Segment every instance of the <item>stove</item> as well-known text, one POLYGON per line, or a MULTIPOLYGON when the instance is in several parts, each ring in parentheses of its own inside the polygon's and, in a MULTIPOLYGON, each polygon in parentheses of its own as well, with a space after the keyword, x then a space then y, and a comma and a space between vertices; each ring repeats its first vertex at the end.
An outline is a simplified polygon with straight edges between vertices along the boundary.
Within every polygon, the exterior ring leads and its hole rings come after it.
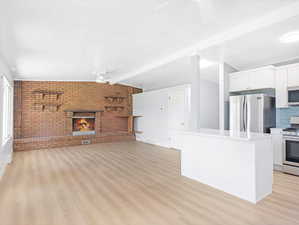
POLYGON ((287 136, 298 137, 299 139, 299 128, 297 128, 291 127, 293 128, 289 128, 283 129, 283 133, 282 131, 283 136, 287 136))
POLYGON ((299 117, 297 116, 295 117, 291 117, 290 120, 291 127, 289 128, 283 129, 283 133, 282 131, 283 137, 283 164, 282 168, 283 172, 295 175, 299 175, 299 117))

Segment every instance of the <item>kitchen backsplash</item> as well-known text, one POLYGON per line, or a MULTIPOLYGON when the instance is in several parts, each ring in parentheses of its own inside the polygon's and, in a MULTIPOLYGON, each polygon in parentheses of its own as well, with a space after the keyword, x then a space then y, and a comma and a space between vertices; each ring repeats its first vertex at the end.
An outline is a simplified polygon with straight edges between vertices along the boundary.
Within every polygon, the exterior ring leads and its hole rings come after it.
POLYGON ((299 105, 298 107, 280 108, 276 110, 276 124, 277 128, 283 128, 290 127, 289 118, 293 116, 299 116, 299 105))

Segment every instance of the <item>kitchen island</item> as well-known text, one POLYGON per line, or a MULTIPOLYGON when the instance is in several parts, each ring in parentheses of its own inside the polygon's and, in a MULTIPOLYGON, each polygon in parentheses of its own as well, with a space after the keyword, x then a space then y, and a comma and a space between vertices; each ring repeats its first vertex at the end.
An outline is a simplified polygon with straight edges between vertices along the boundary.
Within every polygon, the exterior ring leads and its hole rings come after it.
POLYGON ((177 144, 181 152, 181 173, 182 175, 198 181, 253 203, 256 203, 268 195, 272 193, 273 159, 273 148, 271 135, 267 134, 251 133, 240 132, 236 133, 228 131, 224 131, 208 129, 202 129, 195 131, 182 131, 177 134, 177 144))

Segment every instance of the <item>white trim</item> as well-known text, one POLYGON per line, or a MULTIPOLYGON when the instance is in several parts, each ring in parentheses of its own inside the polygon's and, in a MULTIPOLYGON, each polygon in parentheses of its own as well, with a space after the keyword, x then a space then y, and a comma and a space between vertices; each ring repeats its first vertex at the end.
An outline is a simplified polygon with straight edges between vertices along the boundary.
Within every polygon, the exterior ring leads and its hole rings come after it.
POLYGON ((47 79, 33 79, 27 78, 29 79, 25 78, 14 78, 14 81, 38 81, 36 82, 42 81, 57 82, 95 82, 96 84, 96 81, 94 80, 61 80, 49 79, 51 80, 47 79))
POLYGON ((2 136, 1 138, 2 146, 5 146, 12 137, 13 135, 13 98, 14 94, 13 91, 13 87, 12 85, 5 75, 2 78, 3 97, 2 102, 2 128, 1 126, 2 132, 2 136))
POLYGON ((0 181, 3 175, 4 175, 6 166, 8 164, 4 163, 1 163, 0 161, 0 181))
MULTIPOLYGON (((47 79, 33 79, 27 78, 29 79, 23 78, 14 78, 14 81, 24 81, 41 82, 91 82, 98 83, 94 80, 63 80, 47 79)), ((134 86, 125 82, 120 82, 122 83, 108 83, 111 85, 122 85, 126 86, 133 87, 141 89, 143 88, 140 86, 134 85, 134 86)))
POLYGON ((158 92, 162 91, 175 90, 182 90, 188 88, 192 87, 191 86, 191 84, 189 83, 185 83, 187 84, 178 85, 167 87, 162 88, 158 89, 152 89, 146 90, 141 93, 136 93, 139 95, 145 94, 149 92, 153 92, 153 93, 157 91, 158 92))
POLYGON ((270 66, 264 66, 252 69, 245 70, 229 73, 232 74, 240 74, 246 72, 256 72, 256 71, 268 69, 275 70, 278 68, 272 65, 268 65, 270 66))
POLYGON ((273 167, 275 171, 283 171, 283 167, 282 169, 283 166, 282 165, 274 164, 273 167))
POLYGON ((293 63, 291 64, 285 65, 276 67, 276 69, 290 68, 294 67, 298 67, 299 65, 299 63, 293 63))
POLYGON ((156 141, 150 139, 146 139, 138 137, 136 137, 136 141, 144 143, 158 146, 166 148, 171 148, 170 144, 168 142, 167 144, 165 143, 156 142, 156 141))
POLYGON ((164 65, 183 57, 192 55, 195 52, 206 49, 215 45, 218 45, 226 41, 232 40, 246 34, 260 29, 283 21, 295 16, 299 16, 299 3, 297 2, 292 4, 274 11, 264 16, 243 24, 234 27, 225 32, 219 33, 208 39, 201 41, 194 45, 183 49, 172 54, 167 57, 161 59, 156 61, 151 64, 146 65, 132 72, 122 75, 117 78, 111 79, 111 83, 117 83, 128 79, 149 71, 153 69, 164 65))

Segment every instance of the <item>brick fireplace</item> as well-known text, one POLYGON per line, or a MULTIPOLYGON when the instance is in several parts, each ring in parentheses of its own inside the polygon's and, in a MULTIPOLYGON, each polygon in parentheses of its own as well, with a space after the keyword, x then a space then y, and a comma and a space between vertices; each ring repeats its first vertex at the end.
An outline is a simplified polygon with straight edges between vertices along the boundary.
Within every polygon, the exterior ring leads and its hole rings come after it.
POLYGON ((19 151, 40 149, 80 145, 84 143, 95 143, 119 141, 135 140, 135 136, 132 132, 128 132, 128 115, 132 115, 132 94, 141 92, 141 90, 132 87, 121 85, 117 85, 101 84, 93 82, 59 82, 15 81, 14 86, 14 150, 19 151))

